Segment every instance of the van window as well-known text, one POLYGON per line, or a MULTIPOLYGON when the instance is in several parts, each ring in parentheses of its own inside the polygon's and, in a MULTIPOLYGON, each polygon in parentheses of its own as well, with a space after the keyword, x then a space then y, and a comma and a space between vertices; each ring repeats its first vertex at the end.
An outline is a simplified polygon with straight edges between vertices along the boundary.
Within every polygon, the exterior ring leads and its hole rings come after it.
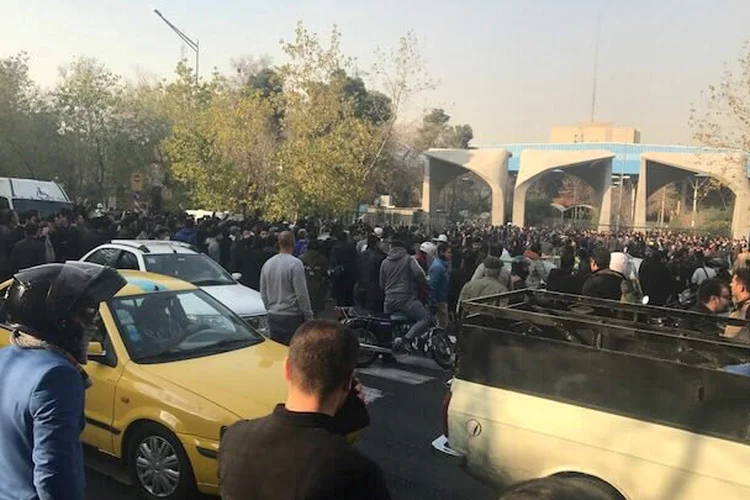
POLYGON ((4 197, 0 197, 0 209, 10 209, 10 205, 8 199, 4 197))

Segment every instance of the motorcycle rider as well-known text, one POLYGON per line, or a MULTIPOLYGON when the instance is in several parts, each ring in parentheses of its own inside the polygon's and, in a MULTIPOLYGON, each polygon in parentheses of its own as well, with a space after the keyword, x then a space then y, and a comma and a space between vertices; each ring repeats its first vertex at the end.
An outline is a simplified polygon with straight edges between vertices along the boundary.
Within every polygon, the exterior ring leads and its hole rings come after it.
POLYGON ((100 302, 107 300, 125 285, 125 280, 113 269, 94 264, 73 262, 62 264, 50 264, 30 268, 16 274, 5 295, 5 311, 11 330, 11 346, 0 350, 0 415, 4 424, 0 427, 0 468, 3 480, 0 484, 0 499, 34 498, 47 499, 85 499, 83 452, 79 436, 84 427, 84 389, 91 384, 81 365, 86 363, 88 344, 97 329, 94 321, 100 302))
POLYGON ((397 349, 403 346, 407 351, 410 347, 411 341, 425 333, 428 329, 430 324, 430 316, 419 297, 422 290, 426 289, 427 285, 425 274, 415 259, 408 254, 402 241, 395 238, 391 243, 391 248, 386 258, 381 264, 379 280, 381 288, 384 292, 384 312, 388 314, 399 312, 407 316, 413 324, 404 338, 398 337, 394 340, 394 348, 397 349))

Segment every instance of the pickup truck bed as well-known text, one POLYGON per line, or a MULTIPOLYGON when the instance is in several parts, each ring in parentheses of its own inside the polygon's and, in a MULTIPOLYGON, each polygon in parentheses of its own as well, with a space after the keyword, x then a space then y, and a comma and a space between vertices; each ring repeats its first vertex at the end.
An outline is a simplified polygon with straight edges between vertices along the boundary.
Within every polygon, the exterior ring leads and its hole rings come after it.
POLYGON ((750 363, 750 345, 730 341, 720 336, 725 324, 744 326, 745 322, 650 306, 635 305, 544 291, 522 290, 463 302, 456 371, 445 401, 445 434, 434 440, 432 447, 449 455, 473 475, 500 488, 523 481, 548 477, 583 477, 608 491, 607 500, 690 500, 750 498, 750 483, 745 468, 750 458, 750 377, 728 372, 727 367, 750 363))
MULTIPOLYGON (((465 302, 459 342, 458 379, 544 397, 731 440, 750 442, 750 377, 737 376, 724 370, 725 366, 750 363, 750 345, 733 342, 702 330, 688 330, 681 325, 706 324, 712 320, 691 312, 628 304, 543 291, 523 290, 465 302), (496 305, 500 297, 505 307, 496 305)), ((739 321, 721 318, 724 323, 743 324, 739 321)))

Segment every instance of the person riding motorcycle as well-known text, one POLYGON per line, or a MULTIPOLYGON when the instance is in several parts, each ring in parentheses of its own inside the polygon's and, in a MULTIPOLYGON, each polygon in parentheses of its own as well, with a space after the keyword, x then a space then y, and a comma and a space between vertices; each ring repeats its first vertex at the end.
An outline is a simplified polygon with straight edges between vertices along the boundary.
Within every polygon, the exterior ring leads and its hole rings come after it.
POLYGON ((127 282, 113 269, 93 264, 74 262, 37 266, 17 273, 5 294, 4 312, 7 316, 7 329, 11 330, 11 346, 0 350, 0 416, 4 424, 0 427, 0 468, 3 479, 0 485, 0 499, 34 498, 53 499, 85 499, 83 452, 79 436, 84 427, 84 390, 91 384, 81 365, 86 364, 89 341, 97 331, 95 320, 100 302, 110 299, 127 282))
POLYGON ((381 265, 379 278, 380 286, 384 293, 384 312, 388 314, 399 312, 407 316, 413 324, 404 338, 398 337, 394 340, 394 349, 403 346, 408 350, 412 340, 421 336, 430 328, 430 315, 419 298, 420 291, 427 287, 426 277, 416 260, 408 254, 402 241, 393 239, 388 255, 381 265))

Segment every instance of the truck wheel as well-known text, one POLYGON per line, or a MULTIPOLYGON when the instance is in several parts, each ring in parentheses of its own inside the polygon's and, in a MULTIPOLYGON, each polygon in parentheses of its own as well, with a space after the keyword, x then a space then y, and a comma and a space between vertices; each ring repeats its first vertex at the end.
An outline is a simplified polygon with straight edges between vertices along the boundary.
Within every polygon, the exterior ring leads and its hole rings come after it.
POLYGON ((137 428, 129 439, 128 445, 127 464, 131 479, 141 497, 147 500, 178 500, 194 498, 197 492, 196 484, 191 464, 180 442, 170 431, 155 423, 146 423, 137 428))

